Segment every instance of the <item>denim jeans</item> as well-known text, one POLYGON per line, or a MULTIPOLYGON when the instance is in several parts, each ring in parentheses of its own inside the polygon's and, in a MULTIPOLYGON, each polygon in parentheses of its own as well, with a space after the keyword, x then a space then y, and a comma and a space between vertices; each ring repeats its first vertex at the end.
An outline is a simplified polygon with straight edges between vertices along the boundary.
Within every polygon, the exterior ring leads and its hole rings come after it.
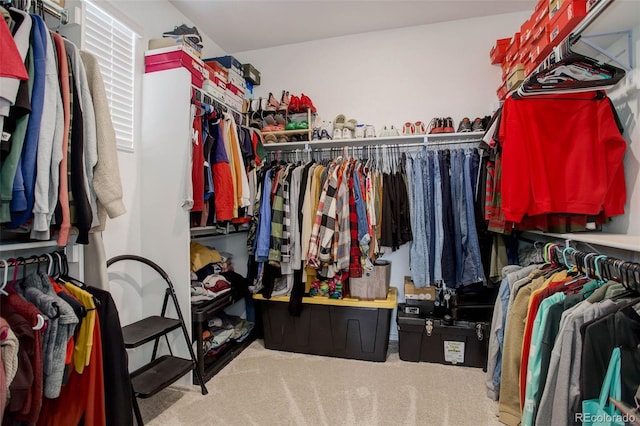
MULTIPOLYGON (((473 157, 476 150, 467 148, 464 152, 464 200, 466 215, 466 236, 462 238, 467 244, 463 247, 464 259, 461 283, 463 285, 471 284, 483 281, 484 277, 477 231, 474 212, 475 207, 474 202, 473 190, 475 182, 472 178, 472 169, 473 157)), ((465 231, 462 230, 464 236, 465 231)))
POLYGON ((425 226, 425 193, 423 185, 422 160, 420 154, 413 156, 407 155, 407 173, 410 186, 412 187, 410 201, 411 217, 411 221, 413 233, 413 238, 410 249, 410 256, 411 274, 413 282, 416 287, 423 287, 427 286, 429 277, 429 253, 427 247, 427 236, 425 226))
POLYGON ((464 156, 461 150, 453 150, 450 152, 451 158, 451 195, 453 208, 454 240, 456 263, 456 277, 455 288, 459 287, 462 283, 462 279, 464 266, 463 255, 463 248, 466 244, 467 225, 466 222, 466 212, 463 187, 464 187, 463 170, 464 156))
POLYGON ((425 214, 426 245, 428 252, 428 285, 434 284, 435 254, 435 235, 434 221, 433 186, 433 164, 430 160, 429 154, 433 154, 424 150, 423 150, 421 158, 422 162, 422 170, 423 182, 425 214))
POLYGON ((449 150, 442 150, 438 152, 439 165, 441 177, 442 211, 443 235, 442 262, 441 260, 442 273, 444 284, 448 287, 455 287, 456 281, 456 262, 454 242, 455 243, 453 208, 452 203, 450 181, 450 154, 449 150))
POLYGON ((434 281, 443 281, 442 259, 444 239, 443 218, 442 182, 440 170, 440 165, 438 156, 436 152, 430 152, 430 163, 432 164, 433 176, 433 187, 434 191, 431 205, 432 204, 434 207, 434 214, 433 218, 434 228, 434 239, 433 237, 435 247, 434 256, 434 281))

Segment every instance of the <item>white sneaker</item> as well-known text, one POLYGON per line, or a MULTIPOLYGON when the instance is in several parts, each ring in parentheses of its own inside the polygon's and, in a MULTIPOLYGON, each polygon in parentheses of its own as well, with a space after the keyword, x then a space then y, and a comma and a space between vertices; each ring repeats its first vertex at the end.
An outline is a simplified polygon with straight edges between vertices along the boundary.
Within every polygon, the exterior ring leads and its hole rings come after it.
POLYGON ((384 126, 380 133, 379 137, 384 138, 389 136, 389 132, 387 128, 387 126, 384 126))
POLYGON ((341 139, 343 138, 343 134, 342 129, 334 129, 332 139, 335 140, 341 139))
POLYGON ((388 136, 394 137, 396 136, 400 136, 400 133, 397 128, 396 128, 392 125, 390 130, 388 136))
POLYGON ((351 139, 352 137, 352 135, 351 130, 347 129, 348 128, 343 128, 342 131, 342 138, 345 139, 351 139))
POLYGON ((367 138, 375 138, 376 136, 375 127, 372 125, 367 125, 365 128, 365 132, 364 137, 367 138))
POLYGON ((355 138, 357 139, 361 139, 365 137, 365 125, 363 124, 359 124, 356 126, 355 133, 355 138))
POLYGON ((327 131, 330 135, 333 131, 333 122, 331 121, 323 121, 322 124, 321 129, 323 129, 327 131))

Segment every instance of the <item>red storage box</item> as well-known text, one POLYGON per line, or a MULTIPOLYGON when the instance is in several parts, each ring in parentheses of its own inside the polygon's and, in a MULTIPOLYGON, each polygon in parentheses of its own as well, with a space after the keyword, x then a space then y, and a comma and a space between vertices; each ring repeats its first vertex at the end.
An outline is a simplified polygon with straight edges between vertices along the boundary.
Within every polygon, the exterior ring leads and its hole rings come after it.
POLYGON ((190 55, 179 45, 170 47, 145 51, 145 73, 155 72, 174 68, 183 67, 190 71, 192 78, 192 84, 202 89, 204 79, 203 72, 204 68, 204 64, 201 60, 190 55))
POLYGON ((525 44, 529 41, 531 36, 531 32, 535 23, 535 17, 531 15, 531 17, 523 22, 520 28, 520 33, 519 42, 521 46, 525 44))
POLYGON ((549 39, 552 44, 556 45, 570 34, 577 24, 583 19, 586 14, 586 0, 564 0, 560 9, 553 16, 549 24, 549 39))
POLYGON ((490 54, 491 64, 501 64, 505 59, 507 48, 510 42, 510 38, 497 39, 495 46, 491 48, 490 54))
POLYGON ((228 82, 226 86, 226 90, 237 96, 241 98, 244 98, 244 90, 236 86, 230 82, 228 82))
POLYGON ((498 89, 496 93, 499 100, 504 100, 506 97, 508 93, 507 86, 507 82, 505 81, 498 89))

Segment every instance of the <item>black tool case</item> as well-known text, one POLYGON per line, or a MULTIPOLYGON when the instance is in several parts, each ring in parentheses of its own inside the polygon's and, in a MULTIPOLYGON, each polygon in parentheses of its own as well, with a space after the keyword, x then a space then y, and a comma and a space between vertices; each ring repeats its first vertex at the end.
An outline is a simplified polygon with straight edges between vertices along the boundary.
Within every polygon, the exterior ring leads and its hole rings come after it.
POLYGON ((490 322, 455 321, 449 315, 443 319, 438 319, 405 312, 404 304, 398 304, 397 324, 399 339, 399 355, 401 360, 416 362, 422 361, 482 368, 486 371, 490 322))

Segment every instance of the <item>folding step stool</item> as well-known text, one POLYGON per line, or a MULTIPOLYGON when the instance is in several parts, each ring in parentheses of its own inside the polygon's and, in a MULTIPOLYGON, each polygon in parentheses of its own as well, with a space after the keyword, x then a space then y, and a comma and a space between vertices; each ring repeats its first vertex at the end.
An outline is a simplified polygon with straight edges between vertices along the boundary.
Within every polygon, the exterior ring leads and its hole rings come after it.
POLYGON ((194 371, 203 395, 208 393, 201 374, 197 366, 197 359, 190 341, 188 333, 172 282, 166 272, 155 263, 143 257, 134 255, 120 255, 107 260, 107 268, 118 261, 129 260, 140 262, 154 269, 164 280, 168 287, 165 292, 163 304, 160 316, 151 316, 126 326, 122 328, 125 347, 129 349, 136 348, 153 340, 154 346, 151 361, 138 369, 130 373, 132 388, 133 407, 138 425, 143 426, 143 421, 136 398, 149 398, 173 383, 191 371, 194 371), (191 359, 186 359, 174 356, 167 335, 178 328, 182 329, 186 345, 189 350, 191 359), (165 339, 171 355, 156 357, 159 341, 163 335, 165 339), (178 319, 165 317, 169 299, 171 297, 177 313, 178 319))

